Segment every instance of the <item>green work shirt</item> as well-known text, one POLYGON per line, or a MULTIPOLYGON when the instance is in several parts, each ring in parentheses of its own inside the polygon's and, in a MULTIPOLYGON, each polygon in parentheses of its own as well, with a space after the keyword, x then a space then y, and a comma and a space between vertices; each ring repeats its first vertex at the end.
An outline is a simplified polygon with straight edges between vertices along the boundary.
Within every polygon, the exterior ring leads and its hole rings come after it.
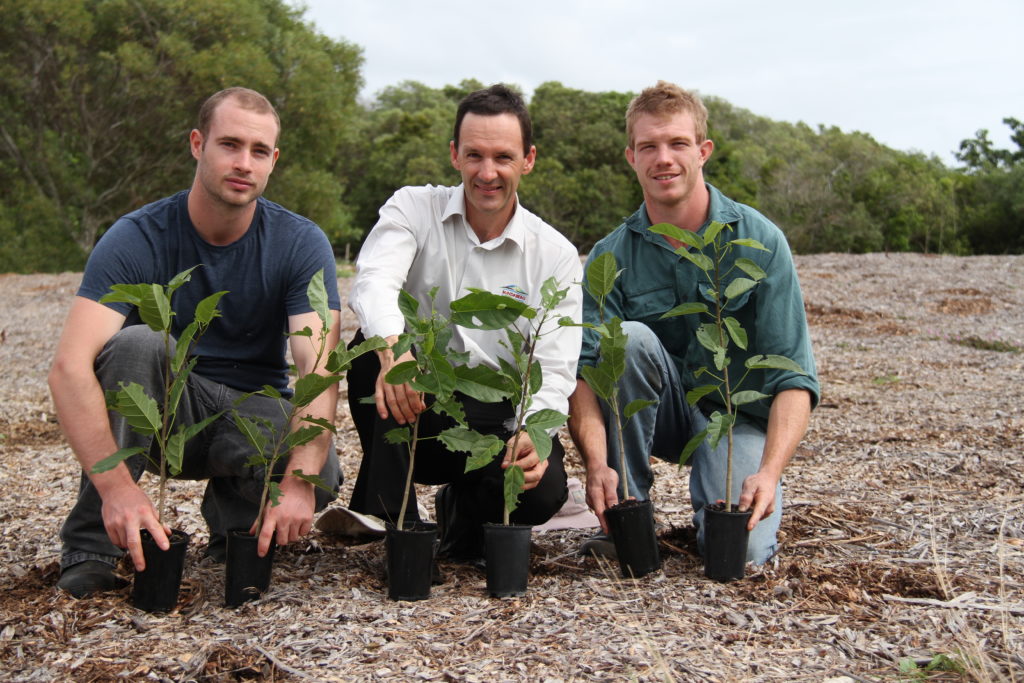
MULTIPOLYGON (((771 397, 786 389, 805 389, 810 392, 812 408, 817 404, 820 391, 801 292, 789 245, 780 229, 751 207, 732 201, 708 183, 710 202, 708 221, 698 231, 702 236, 712 221, 729 224, 734 231, 723 231, 730 238, 753 238, 771 250, 767 252, 748 247, 735 247, 725 262, 725 273, 737 257, 747 257, 757 263, 767 275, 755 288, 730 301, 725 314, 736 318, 749 335, 747 351, 730 345, 729 375, 733 384, 747 372, 744 363, 751 355, 778 354, 796 361, 808 374, 777 370, 752 370, 738 390, 757 390, 771 397)), ((613 292, 606 298, 605 319, 618 316, 624 321, 640 321, 652 329, 674 361, 687 390, 711 382, 708 378, 694 375, 699 367, 714 368, 711 355, 696 339, 696 328, 709 317, 702 315, 684 315, 662 320, 660 316, 683 302, 699 302, 713 306, 704 274, 693 264, 674 253, 674 248, 661 236, 648 230, 651 224, 644 204, 625 222, 595 245, 588 258, 588 264, 603 252, 613 252, 621 272, 613 292)), ((769 398, 741 406, 739 415, 765 428, 770 407, 769 398)), ((579 365, 596 365, 599 353, 598 333, 585 329, 579 365)), ((600 312, 584 287, 584 321, 599 324, 600 312)), ((703 399, 720 404, 721 400, 714 392, 703 399)))

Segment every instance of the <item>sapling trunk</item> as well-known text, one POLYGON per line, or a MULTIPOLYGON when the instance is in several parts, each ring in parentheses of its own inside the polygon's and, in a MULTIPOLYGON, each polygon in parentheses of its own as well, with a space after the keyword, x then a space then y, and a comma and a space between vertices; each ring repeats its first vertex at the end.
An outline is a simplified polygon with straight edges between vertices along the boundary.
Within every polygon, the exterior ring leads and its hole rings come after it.
MULTIPOLYGON (((729 357, 725 354, 722 373, 726 414, 730 421, 727 431, 727 455, 724 508, 727 513, 731 510, 732 470, 733 466, 733 427, 731 420, 733 414, 732 399, 729 372, 729 357)), ((724 348, 728 348, 728 339, 722 314, 723 310, 721 284, 722 280, 720 251, 716 240, 715 244, 716 256, 714 265, 715 279, 715 323, 719 338, 719 344, 724 348)))
POLYGON ((623 501, 628 500, 630 495, 629 490, 629 478, 628 473, 625 467, 625 460, 623 431, 617 384, 612 393, 612 408, 615 416, 619 455, 619 469, 622 474, 622 481, 623 501))
POLYGON ((414 470, 416 445, 418 437, 418 429, 420 421, 420 414, 419 413, 413 423, 411 441, 409 445, 409 464, 407 472, 402 502, 397 523, 397 527, 399 531, 404 530, 405 521, 405 517, 408 505, 409 494, 411 490, 414 470))
MULTIPOLYGON (((159 465, 158 503, 157 510, 159 523, 163 525, 164 521, 166 491, 166 484, 168 476, 167 469, 167 460, 165 448, 168 442, 171 425, 170 421, 172 409, 165 404, 161 417, 161 431, 159 439, 160 456, 159 465)), ((171 387, 172 359, 169 332, 165 331, 164 336, 165 351, 164 356, 164 387, 171 387)))
MULTIPOLYGON (((516 414, 518 416, 515 434, 511 448, 513 457, 516 457, 518 443, 522 433, 525 420, 525 413, 530 397, 529 389, 530 385, 530 376, 536 345, 536 334, 529 345, 529 351, 521 388, 522 394, 516 414)), ((506 501, 503 505, 503 522, 506 526, 510 525, 510 511, 506 501)), ((516 466, 516 461, 513 461, 509 467, 516 466)), ((542 317, 541 324, 545 321, 542 317)))

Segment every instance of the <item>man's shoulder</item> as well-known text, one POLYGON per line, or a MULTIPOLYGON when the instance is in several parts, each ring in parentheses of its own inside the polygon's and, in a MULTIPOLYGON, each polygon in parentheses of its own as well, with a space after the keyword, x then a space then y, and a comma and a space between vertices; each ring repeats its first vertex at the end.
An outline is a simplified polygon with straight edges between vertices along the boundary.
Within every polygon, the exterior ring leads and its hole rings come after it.
POLYGON ((274 229, 285 227, 291 227, 300 229, 319 228, 317 224, 310 219, 262 196, 257 199, 257 205, 266 218, 267 223, 274 229))
POLYGON ((516 211, 522 211, 522 219, 525 229, 532 235, 546 248, 556 249, 567 253, 571 253, 574 257, 578 257, 578 250, 566 236, 554 227, 520 204, 516 211))
POLYGON ((188 194, 186 189, 182 191, 149 203, 123 215, 119 220, 141 225, 148 224, 166 228, 171 220, 173 213, 177 211, 183 196, 188 194))
POLYGON ((459 188, 455 186, 441 186, 429 184, 425 185, 413 185, 401 187, 394 192, 388 203, 423 205, 431 204, 438 205, 443 208, 459 188))
POLYGON ((623 222, 595 244, 591 251, 591 257, 606 252, 616 252, 626 244, 639 237, 636 228, 642 228, 647 223, 645 208, 641 205, 634 213, 624 218, 623 222))
POLYGON ((753 207, 730 198, 712 185, 707 184, 712 195, 712 210, 710 218, 723 223, 738 224, 741 230, 760 234, 767 238, 784 238, 782 231, 774 222, 753 207))

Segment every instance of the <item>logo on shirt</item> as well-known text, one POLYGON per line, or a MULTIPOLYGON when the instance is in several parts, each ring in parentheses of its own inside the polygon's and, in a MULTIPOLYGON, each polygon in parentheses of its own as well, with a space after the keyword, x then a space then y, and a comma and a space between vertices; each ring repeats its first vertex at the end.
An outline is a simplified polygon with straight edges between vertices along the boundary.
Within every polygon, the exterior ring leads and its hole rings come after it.
POLYGON ((508 296, 522 302, 526 302, 527 294, 523 289, 518 286, 513 284, 502 286, 502 295, 508 296))

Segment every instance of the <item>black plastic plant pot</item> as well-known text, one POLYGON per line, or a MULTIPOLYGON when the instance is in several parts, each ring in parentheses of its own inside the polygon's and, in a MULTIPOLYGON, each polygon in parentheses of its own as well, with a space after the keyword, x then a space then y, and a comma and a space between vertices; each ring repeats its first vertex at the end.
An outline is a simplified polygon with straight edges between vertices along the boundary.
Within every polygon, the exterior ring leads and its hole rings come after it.
POLYGON ((142 529, 141 536, 146 570, 135 572, 132 593, 132 605, 147 612, 169 612, 177 605, 179 590, 183 572, 185 557, 190 536, 181 530, 173 529, 170 536, 170 548, 165 551, 160 549, 148 531, 142 529))
POLYGON ((720 504, 710 504, 704 506, 704 573, 707 578, 723 582, 742 579, 744 575, 749 533, 746 526, 753 511, 740 512, 726 509, 720 504))
POLYGON ((386 541, 388 594, 389 599, 412 601, 425 599, 429 597, 432 580, 437 525, 433 523, 417 522, 400 531, 390 524, 387 527, 386 541))
POLYGON ((259 557, 257 551, 259 537, 251 534, 246 530, 232 530, 227 534, 225 576, 225 607, 237 607, 246 602, 257 599, 266 592, 270 584, 276 543, 272 542, 265 557, 259 557))
POLYGON ((661 563, 654 523, 653 506, 651 501, 626 500, 605 510, 605 516, 614 544, 623 577, 640 578, 660 568, 661 563))
POLYGON ((512 597, 524 595, 527 590, 532 526, 492 524, 483 524, 485 544, 486 574, 486 582, 488 593, 494 597, 512 597))

